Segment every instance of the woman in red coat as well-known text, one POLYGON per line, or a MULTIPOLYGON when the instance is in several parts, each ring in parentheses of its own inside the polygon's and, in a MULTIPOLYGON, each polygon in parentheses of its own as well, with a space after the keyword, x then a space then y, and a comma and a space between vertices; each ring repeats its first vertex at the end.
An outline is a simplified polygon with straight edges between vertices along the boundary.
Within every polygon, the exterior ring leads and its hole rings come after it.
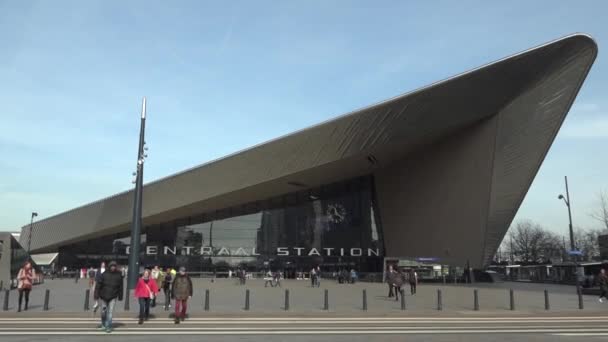
POLYGON ((148 320, 149 316, 150 303, 153 298, 158 294, 159 290, 154 279, 152 279, 150 275, 151 271, 149 268, 145 268, 143 275, 139 279, 134 292, 135 297, 138 298, 139 304, 139 320, 138 324, 143 324, 143 320, 148 320))

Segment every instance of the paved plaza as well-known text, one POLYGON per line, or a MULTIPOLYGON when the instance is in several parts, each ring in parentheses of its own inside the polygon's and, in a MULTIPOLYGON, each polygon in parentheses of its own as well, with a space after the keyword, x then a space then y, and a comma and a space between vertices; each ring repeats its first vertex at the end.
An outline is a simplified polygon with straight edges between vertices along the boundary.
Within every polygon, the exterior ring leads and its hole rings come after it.
MULTIPOLYGON (((416 295, 409 295, 409 285, 406 289, 406 311, 401 311, 401 302, 387 297, 388 289, 387 284, 375 283, 339 284, 332 280, 322 280, 320 288, 312 288, 309 281, 289 280, 283 281, 282 287, 264 287, 264 281, 260 279, 248 280, 246 285, 238 285, 237 279, 201 279, 194 278, 193 282, 195 290, 193 298, 189 303, 189 312, 195 315, 219 315, 223 314, 256 315, 321 315, 325 313, 351 315, 368 313, 376 315, 405 314, 415 312, 420 314, 427 313, 437 314, 458 312, 471 314, 475 312, 473 290, 478 288, 479 306, 480 312, 493 312, 506 315, 521 312, 545 312, 544 289, 549 291, 550 312, 578 311, 578 301, 574 286, 507 282, 503 283, 449 284, 420 284, 416 295), (207 288, 210 294, 209 312, 204 311, 204 293, 207 288), (509 289, 514 289, 515 311, 510 310, 509 289), (245 294, 247 288, 250 292, 250 310, 245 312, 245 294), (285 310, 285 289, 289 289, 289 310, 285 310), (324 310, 324 292, 327 288, 329 311, 324 310), (442 311, 438 312, 438 289, 442 294, 442 311), (363 311, 363 289, 367 295, 367 311, 363 311)), ((30 310, 27 314, 43 314, 44 295, 47 288, 50 292, 49 313, 72 313, 85 316, 93 313, 84 311, 85 294, 88 284, 86 280, 75 283, 73 279, 54 279, 34 287, 30 300, 30 310)), ((584 300, 584 312, 608 311, 608 303, 598 303, 597 297, 585 295, 584 300)), ((13 315, 17 307, 17 293, 14 289, 9 296, 8 311, 0 311, 0 315, 13 315)), ((159 304, 152 312, 157 316, 163 317, 168 314, 159 304)), ((130 312, 137 313, 138 305, 134 298, 130 298, 130 312)), ((116 312, 120 315, 124 310, 124 301, 117 305, 116 312)), ((158 303, 164 303, 164 295, 160 293, 158 303)), ((94 302, 91 294, 90 303, 91 308, 94 302)))

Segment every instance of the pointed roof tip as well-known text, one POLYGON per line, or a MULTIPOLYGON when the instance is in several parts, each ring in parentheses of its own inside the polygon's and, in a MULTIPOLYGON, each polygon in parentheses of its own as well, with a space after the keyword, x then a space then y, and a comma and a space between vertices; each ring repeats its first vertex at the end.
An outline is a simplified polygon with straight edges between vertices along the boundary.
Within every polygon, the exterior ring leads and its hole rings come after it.
POLYGON ((575 32, 573 33, 565 36, 561 38, 555 40, 555 41, 572 39, 575 40, 580 41, 584 43, 589 45, 595 52, 597 55, 598 49, 598 44, 594 37, 591 35, 587 33, 583 32, 575 32))

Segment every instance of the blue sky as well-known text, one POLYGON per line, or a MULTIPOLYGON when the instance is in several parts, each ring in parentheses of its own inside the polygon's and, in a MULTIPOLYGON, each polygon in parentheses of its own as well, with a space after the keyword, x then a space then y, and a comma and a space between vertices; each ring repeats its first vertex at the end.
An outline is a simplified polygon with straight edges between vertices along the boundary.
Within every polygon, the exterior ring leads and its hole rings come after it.
POLYGON ((1 1, 0 12, 0 230, 17 230, 29 221, 30 211, 37 211, 43 218, 130 188, 135 161, 141 96, 148 96, 147 140, 150 150, 145 176, 147 182, 382 100, 574 32, 590 33, 598 42, 601 53, 515 219, 530 218, 562 234, 567 231, 567 212, 556 196, 563 190, 563 175, 569 176, 575 226, 598 226, 589 216, 600 188, 607 189, 608 103, 606 96, 608 64, 603 52, 608 46, 607 1, 587 1, 579 5, 569 1, 241 1, 85 1, 1 1))

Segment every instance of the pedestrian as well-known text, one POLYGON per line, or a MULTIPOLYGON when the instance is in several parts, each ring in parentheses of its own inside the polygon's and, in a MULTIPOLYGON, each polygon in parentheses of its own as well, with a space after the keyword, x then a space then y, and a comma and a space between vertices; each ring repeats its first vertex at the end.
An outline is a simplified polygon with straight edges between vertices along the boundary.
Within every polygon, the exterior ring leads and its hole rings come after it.
POLYGON ((606 274, 606 270, 602 268, 599 275, 598 276, 598 281, 600 289, 600 295, 598 299, 600 303, 604 302, 602 298, 607 299, 608 299, 607 295, 608 287, 608 275, 606 274))
POLYGON ((418 276, 414 269, 413 268, 409 270, 408 278, 410 286, 410 290, 412 295, 416 294, 416 288, 418 281, 418 276))
POLYGON ((351 284, 355 284, 355 283, 357 279, 357 274, 355 270, 353 269, 351 269, 350 276, 350 282, 351 284))
POLYGON ((179 272, 174 279, 171 292, 173 297, 175 301, 175 316, 174 323, 178 324, 185 319, 187 308, 187 300, 192 297, 193 293, 193 288, 191 278, 186 274, 186 270, 183 266, 179 268, 179 272))
POLYGON ((162 286, 165 298, 165 303, 164 310, 167 311, 170 307, 171 309, 171 289, 172 281, 173 277, 170 268, 167 268, 164 277, 162 286))
POLYGON ((264 278, 265 282, 264 287, 267 287, 269 283, 272 286, 270 287, 274 287, 273 280, 274 280, 273 277, 272 272, 269 270, 268 270, 265 277, 264 278))
POLYGON ((274 278, 275 286, 281 287, 282 272, 278 271, 277 270, 274 274, 274 278))
POLYGON ((315 267, 313 267, 310 273, 311 284, 311 288, 312 286, 314 289, 316 282, 316 274, 317 272, 315 267))
POLYGON ((395 297, 395 301, 399 301, 399 295, 403 296, 404 293, 402 289, 402 285, 404 284, 405 280, 405 275, 400 271, 402 270, 396 270, 398 271, 393 274, 392 280, 394 289, 395 297))
POLYGON ((389 287, 389 292, 388 297, 390 298, 394 296, 393 289, 393 278, 395 274, 394 269, 392 265, 389 265, 388 271, 386 277, 386 281, 389 287))
POLYGON ((27 311, 29 302, 29 295, 32 289, 35 276, 35 271, 32 266, 31 262, 27 261, 21 269, 19 270, 17 278, 18 278, 18 291, 19 295, 18 300, 18 312, 21 312, 23 298, 25 295, 25 305, 24 310, 27 311))
POLYGON ((320 266, 317 266, 316 273, 316 286, 319 287, 320 287, 321 273, 320 266))
MULTIPOLYGON (((151 277, 152 279, 156 284, 157 289, 161 289, 162 282, 160 278, 162 273, 158 265, 156 265, 151 272, 151 277)), ((156 305, 156 296, 152 299, 151 306, 151 307, 155 307, 156 305)))
POLYGON ((89 280, 89 288, 93 289, 95 279, 95 275, 96 273, 92 266, 90 267, 89 267, 87 275, 89 280))
MULTIPOLYGON (((105 267, 105 262, 102 262, 99 269, 96 270, 94 279, 94 283, 91 291, 94 295, 95 289, 100 280, 100 279, 102 275, 105 271, 106 265, 105 267)), ((99 299, 96 299, 94 304, 93 307, 93 312, 96 313, 99 307, 99 299)))
POLYGON ((94 299, 96 300, 101 299, 101 305, 102 309, 101 314, 101 324, 99 328, 104 330, 109 333, 112 331, 112 321, 113 311, 117 300, 122 302, 123 296, 123 278, 120 271, 117 268, 117 263, 113 261, 109 263, 109 270, 102 273, 95 286, 94 299))
POLYGON ((144 320, 149 320, 149 314, 151 301, 155 298, 159 291, 156 285, 156 283, 151 277, 151 271, 149 268, 145 268, 143 275, 139 279, 135 288, 135 296, 138 300, 139 304, 139 319, 138 324, 143 324, 144 320))

